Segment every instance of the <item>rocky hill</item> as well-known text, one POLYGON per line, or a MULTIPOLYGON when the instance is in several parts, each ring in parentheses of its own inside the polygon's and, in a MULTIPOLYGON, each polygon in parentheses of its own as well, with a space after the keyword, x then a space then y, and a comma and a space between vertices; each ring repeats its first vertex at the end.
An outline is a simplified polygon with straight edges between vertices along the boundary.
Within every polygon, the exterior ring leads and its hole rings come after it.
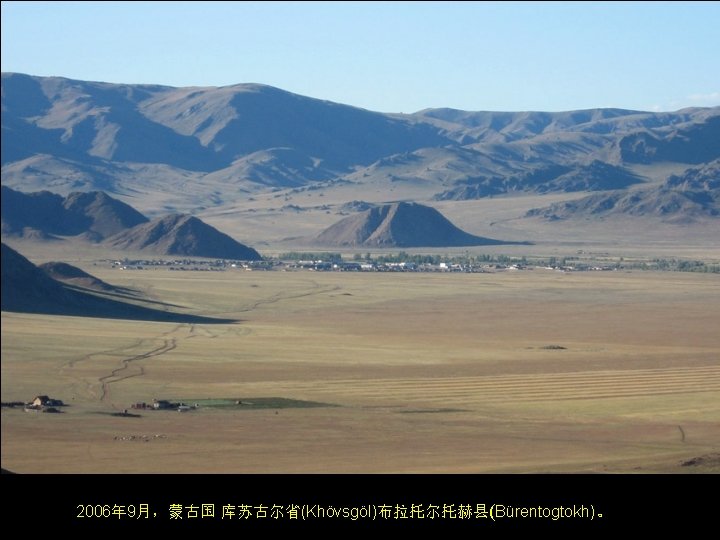
POLYGON ((2 233, 23 236, 40 233, 46 235, 74 236, 84 234, 90 239, 97 241, 131 227, 149 221, 146 217, 130 206, 101 192, 73 192, 66 197, 47 191, 28 193, 16 191, 6 186, 2 186, 2 233))
POLYGON ((400 202, 374 207, 343 219, 323 231, 315 238, 314 243, 325 246, 370 247, 449 247, 502 244, 507 242, 472 235, 457 228, 439 212, 433 208, 415 203, 400 202))
POLYGON ((144 251, 150 253, 164 255, 175 255, 244 260, 261 260, 261 256, 257 251, 235 240, 193 216, 180 214, 172 214, 134 227, 107 239, 104 245, 123 250, 144 251))

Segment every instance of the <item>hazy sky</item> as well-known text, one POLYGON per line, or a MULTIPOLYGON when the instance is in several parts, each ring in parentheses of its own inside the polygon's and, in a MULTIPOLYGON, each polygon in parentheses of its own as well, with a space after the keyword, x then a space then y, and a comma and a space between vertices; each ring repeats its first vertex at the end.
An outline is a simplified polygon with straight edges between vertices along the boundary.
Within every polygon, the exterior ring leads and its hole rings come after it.
POLYGON ((676 110, 687 106, 720 106, 720 2, 208 2, 2 2, 2 71, 121 83, 154 83, 175 86, 220 86, 249 82, 264 83, 296 93, 384 112, 411 112, 430 107, 504 111, 538 110, 553 111, 600 107, 615 107, 643 110, 676 110))

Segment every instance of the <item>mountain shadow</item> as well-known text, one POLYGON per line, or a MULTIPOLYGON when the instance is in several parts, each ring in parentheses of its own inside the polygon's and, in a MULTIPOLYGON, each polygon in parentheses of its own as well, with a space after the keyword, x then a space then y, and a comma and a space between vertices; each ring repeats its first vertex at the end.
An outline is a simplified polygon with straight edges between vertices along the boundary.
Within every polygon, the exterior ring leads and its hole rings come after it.
POLYGON ((234 319, 224 319, 176 313, 113 300, 60 282, 52 278, 15 250, 2 243, 1 288, 1 307, 2 311, 70 316, 162 322, 205 324, 226 324, 238 322, 234 319))

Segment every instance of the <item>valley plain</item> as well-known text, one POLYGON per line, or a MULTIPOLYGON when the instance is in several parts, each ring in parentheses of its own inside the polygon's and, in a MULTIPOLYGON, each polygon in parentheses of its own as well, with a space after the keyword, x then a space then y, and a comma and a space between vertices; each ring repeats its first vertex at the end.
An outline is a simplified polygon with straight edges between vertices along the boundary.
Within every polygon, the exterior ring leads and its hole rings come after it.
POLYGON ((180 312, 238 321, 230 324, 181 324, 2 312, 2 401, 26 401, 43 393, 68 403, 61 414, 30 414, 19 408, 2 408, 2 468, 24 473, 277 473, 720 472, 720 301, 720 284, 716 274, 665 272, 561 272, 546 270, 468 274, 281 272, 171 272, 167 270, 120 271, 87 259, 70 262, 114 285, 131 288, 180 312), (111 416, 152 398, 202 404, 190 412, 131 410, 140 417, 111 416), (209 399, 239 400, 242 404, 223 408, 202 406, 209 399))
POLYGON ((259 473, 720 472, 720 107, 693 107, 667 113, 603 108, 554 112, 427 109, 410 114, 381 113, 297 94, 262 84, 192 87, 96 82, 7 72, 2 74, 2 467, 18 473, 259 473), (373 271, 381 256, 405 253, 438 259, 420 272, 373 271), (299 270, 287 263, 330 250, 340 254, 352 272, 299 270), (62 414, 44 414, 21 406, 38 395, 63 400, 62 414), (154 262, 179 259, 223 259, 227 262, 176 271, 154 262), (456 274, 440 264, 441 257, 475 260, 456 274), (151 410, 137 405, 157 399, 177 404, 170 410, 151 410))

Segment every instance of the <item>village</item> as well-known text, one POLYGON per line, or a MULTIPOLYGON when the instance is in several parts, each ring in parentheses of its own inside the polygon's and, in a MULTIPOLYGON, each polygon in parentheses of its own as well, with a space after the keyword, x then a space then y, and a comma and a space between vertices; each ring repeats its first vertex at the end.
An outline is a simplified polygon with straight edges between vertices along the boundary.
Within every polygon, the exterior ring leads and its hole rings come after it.
POLYGON ((172 271, 230 271, 234 270, 249 271, 303 271, 330 272, 408 272, 431 273, 492 273, 510 271, 528 271, 539 269, 563 272, 592 271, 612 271, 626 268, 621 263, 582 262, 565 258, 559 259, 553 258, 530 261, 525 257, 513 258, 499 256, 463 257, 415 256, 405 254, 381 256, 375 258, 354 256, 353 260, 345 260, 340 254, 330 253, 291 253, 259 261, 245 261, 221 259, 210 260, 196 259, 127 259, 101 262, 110 264, 112 268, 123 270, 145 270, 162 268, 172 271))

